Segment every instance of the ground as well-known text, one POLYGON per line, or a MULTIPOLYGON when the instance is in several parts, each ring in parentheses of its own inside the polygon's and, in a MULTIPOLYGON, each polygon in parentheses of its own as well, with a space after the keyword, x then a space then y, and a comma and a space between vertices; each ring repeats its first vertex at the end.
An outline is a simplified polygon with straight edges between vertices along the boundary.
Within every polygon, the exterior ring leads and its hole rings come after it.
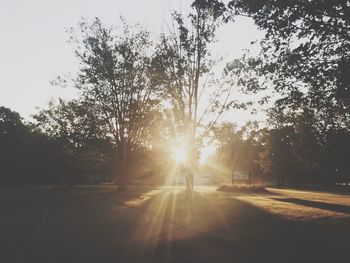
POLYGON ((239 262, 349 262, 350 226, 350 196, 345 195, 305 191, 269 189, 268 194, 235 194, 218 192, 215 187, 196 187, 192 202, 186 201, 183 187, 162 187, 157 189, 135 185, 125 192, 118 192, 114 186, 83 186, 70 188, 51 186, 42 187, 0 188, 0 262, 33 262, 38 263, 85 262, 239 262))

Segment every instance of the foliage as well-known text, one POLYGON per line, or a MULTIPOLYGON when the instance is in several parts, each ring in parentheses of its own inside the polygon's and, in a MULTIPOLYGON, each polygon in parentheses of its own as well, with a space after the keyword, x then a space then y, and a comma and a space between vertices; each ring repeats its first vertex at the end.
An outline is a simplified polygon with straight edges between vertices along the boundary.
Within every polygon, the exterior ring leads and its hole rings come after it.
POLYGON ((155 87, 150 85, 149 72, 150 63, 149 50, 151 46, 148 32, 140 28, 133 29, 124 22, 122 34, 115 34, 111 28, 107 28, 103 26, 100 20, 96 19, 91 25, 87 25, 84 21, 80 25, 81 39, 76 39, 77 43, 76 54, 81 63, 80 73, 75 81, 75 85, 81 92, 81 97, 84 101, 92 104, 101 118, 117 146, 120 148, 126 147, 132 149, 140 144, 147 131, 147 126, 152 124, 152 116, 151 112, 158 103, 155 87))
POLYGON ((177 130, 182 135, 188 135, 191 146, 196 140, 196 133, 198 125, 198 105, 203 91, 208 83, 206 81, 214 62, 210 56, 209 46, 215 39, 215 31, 221 22, 221 16, 224 10, 224 5, 218 1, 197 0, 192 3, 192 11, 186 19, 180 13, 174 12, 172 16, 173 20, 173 28, 171 28, 169 34, 162 34, 156 49, 155 55, 152 61, 154 84, 162 87, 164 97, 169 100, 172 106, 177 130), (210 3, 215 4, 212 7, 210 3))
POLYGON ((219 175, 223 178, 229 179, 231 182, 231 178, 234 173, 239 172, 253 176, 255 180, 261 180, 261 170, 259 164, 260 153, 263 149, 261 137, 261 133, 255 123, 249 123, 243 127, 239 128, 234 123, 222 123, 224 124, 214 126, 212 129, 212 140, 217 146, 217 150, 215 154, 208 159, 206 165, 209 171, 210 172, 219 175))
POLYGON ((0 184, 27 184, 55 182, 67 182, 73 175, 73 168, 70 164, 68 155, 66 154, 65 149, 61 142, 57 139, 52 138, 36 130, 33 124, 25 124, 19 114, 4 107, 0 107, 0 163, 1 169, 0 184))
POLYGON ((112 144, 115 152, 114 160, 117 165, 116 170, 120 180, 120 184, 125 181, 121 176, 126 175, 130 157, 134 151, 149 146, 152 135, 150 131, 160 117, 159 106, 159 92, 156 86, 151 84, 151 67, 152 44, 147 31, 138 26, 130 26, 121 18, 123 27, 119 30, 105 26, 97 18, 90 24, 83 20, 77 29, 71 29, 71 41, 75 46, 75 53, 80 62, 80 67, 77 77, 72 81, 79 92, 79 98, 68 102, 60 101, 58 105, 51 105, 49 109, 43 111, 36 117, 42 128, 51 135, 64 138, 75 146, 82 147, 95 142, 112 144))
POLYGON ((108 128, 98 111, 93 103, 86 101, 71 100, 66 102, 60 99, 56 105, 54 101, 50 102, 47 109, 42 110, 33 116, 36 121, 37 128, 52 137, 61 139, 76 146, 81 147, 94 141, 104 140, 108 141, 108 128))
POLYGON ((349 127, 349 98, 350 81, 349 77, 350 67, 350 30, 350 7, 348 1, 323 1, 319 0, 305 1, 267 1, 233 0, 228 5, 230 12, 234 15, 245 15, 251 17, 260 29, 265 30, 265 37, 260 43, 262 50, 259 58, 248 58, 246 67, 250 68, 257 72, 259 76, 263 76, 269 80, 264 88, 273 88, 283 100, 275 106, 285 105, 290 107, 309 108, 318 120, 322 121, 323 129, 349 127))
MULTIPOLYGON (((233 19, 237 16, 246 16, 253 19, 258 28, 265 31, 265 36, 260 42, 261 51, 259 57, 253 57, 248 54, 228 64, 225 70, 225 74, 231 81, 234 86, 255 99, 257 94, 262 94, 258 102, 263 105, 271 99, 274 104, 268 114, 269 130, 265 134, 265 138, 262 142, 266 148, 261 153, 260 165, 266 171, 275 175, 281 184, 286 179, 295 183, 299 181, 310 181, 316 173, 319 177, 318 181, 334 181, 339 180, 339 173, 345 174, 348 166, 346 158, 340 157, 339 152, 345 153, 344 147, 336 143, 341 136, 345 144, 349 135, 349 121, 350 55, 350 6, 348 1, 331 1, 313 0, 309 1, 233 0, 227 4, 226 15, 233 19)), ((232 101, 227 105, 245 109, 253 105, 253 101, 243 102, 232 101)))

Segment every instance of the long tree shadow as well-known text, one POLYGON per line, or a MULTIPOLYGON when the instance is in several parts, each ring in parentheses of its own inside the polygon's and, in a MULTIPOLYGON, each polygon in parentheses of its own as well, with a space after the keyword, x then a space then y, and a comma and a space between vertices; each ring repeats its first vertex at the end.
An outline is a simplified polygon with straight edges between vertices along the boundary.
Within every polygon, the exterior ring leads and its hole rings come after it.
MULTIPOLYGON (((189 205, 184 198, 184 192, 175 192, 163 193, 153 196, 139 207, 144 211, 151 211, 155 215, 154 221, 149 224, 149 234, 153 241, 152 245, 144 247, 142 262, 260 262, 340 262, 347 254, 346 244, 350 241, 349 235, 350 231, 349 227, 340 227, 323 223, 292 221, 270 213, 266 210, 231 196, 213 192, 196 192, 193 200, 189 205)), ((142 246, 142 243, 133 243, 133 246, 142 246)), ((150 243, 150 238, 142 241, 150 243)))
MULTIPOLYGON (((133 243, 133 246, 139 246, 143 247, 143 254, 142 259, 138 262, 249 262, 257 262, 257 257, 235 239, 235 234, 242 235, 239 229, 246 229, 244 226, 251 224, 253 230, 257 227, 255 215, 252 218, 252 213, 258 213, 257 218, 269 217, 261 221, 270 221, 271 215, 255 207, 240 201, 232 202, 231 207, 226 207, 228 211, 224 211, 216 202, 217 193, 203 193, 195 192, 193 201, 186 200, 184 191, 172 191, 153 196, 137 208, 152 214, 154 216, 148 226, 146 236, 139 227, 136 232, 144 237, 138 244, 133 243), (247 209, 251 211, 246 212, 247 209)), ((255 234, 251 232, 247 235, 251 236, 255 234)), ((259 262, 262 262, 261 256, 259 262)))
POLYGON ((272 197, 274 198, 269 198, 278 201, 290 203, 316 208, 327 210, 335 212, 340 212, 348 214, 350 214, 350 206, 348 206, 337 204, 328 203, 310 200, 294 198, 286 198, 272 197))

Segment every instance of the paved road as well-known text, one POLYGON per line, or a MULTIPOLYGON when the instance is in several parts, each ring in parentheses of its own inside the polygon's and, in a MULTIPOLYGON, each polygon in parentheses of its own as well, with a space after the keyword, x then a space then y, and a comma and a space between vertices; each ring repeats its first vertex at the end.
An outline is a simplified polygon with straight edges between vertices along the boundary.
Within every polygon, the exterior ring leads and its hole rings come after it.
POLYGON ((350 234, 350 196, 332 195, 311 192, 271 190, 271 194, 261 195, 236 195, 218 192, 213 188, 207 187, 197 188, 192 202, 187 202, 183 190, 178 188, 168 188, 152 189, 144 187, 132 187, 128 192, 119 192, 112 186, 95 186, 70 188, 54 187, 0 188, 0 262, 36 262, 58 263, 65 262, 83 263, 96 262, 349 262, 350 234))

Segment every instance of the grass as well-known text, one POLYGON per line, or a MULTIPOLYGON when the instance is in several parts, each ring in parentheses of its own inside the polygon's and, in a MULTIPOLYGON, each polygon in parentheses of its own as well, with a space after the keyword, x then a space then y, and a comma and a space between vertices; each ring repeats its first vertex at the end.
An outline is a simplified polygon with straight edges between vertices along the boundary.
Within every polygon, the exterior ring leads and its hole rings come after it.
POLYGON ((14 262, 14 256, 23 246, 23 242, 31 238, 47 209, 48 217, 32 243, 24 252, 22 262, 51 262, 53 258, 73 260, 77 262, 143 262, 256 262, 264 263, 325 262, 347 262, 350 239, 350 197, 345 195, 288 189, 263 188, 259 185, 221 185, 227 192, 235 190, 238 194, 225 194, 210 187, 195 188, 193 199, 188 200, 183 186, 158 188, 139 186, 130 186, 130 190, 122 193, 115 191, 116 186, 78 186, 71 189, 59 188, 55 189, 31 188, 0 188, 0 242, 2 262, 14 262))
POLYGON ((226 185, 222 185, 217 188, 217 191, 229 192, 236 193, 268 193, 268 192, 264 186, 260 185, 255 185, 237 184, 232 185, 224 184, 226 185))

